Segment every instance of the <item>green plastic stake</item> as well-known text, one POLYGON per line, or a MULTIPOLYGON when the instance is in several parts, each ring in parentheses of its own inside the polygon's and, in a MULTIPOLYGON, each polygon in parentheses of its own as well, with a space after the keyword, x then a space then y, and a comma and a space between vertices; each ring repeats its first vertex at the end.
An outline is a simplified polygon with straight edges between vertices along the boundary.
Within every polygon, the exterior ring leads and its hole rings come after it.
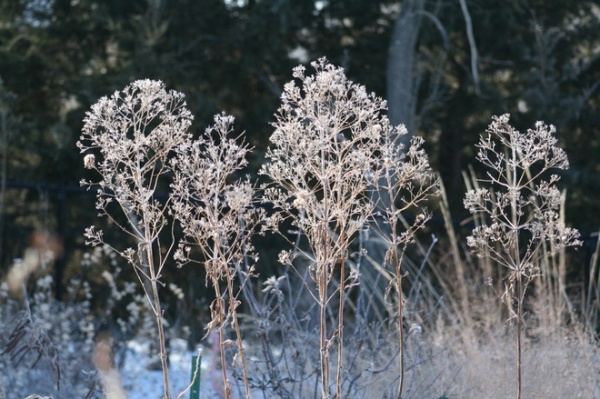
POLYGON ((191 363, 191 372, 192 386, 190 392, 190 399, 200 399, 200 392, 201 362, 201 356, 193 355, 191 363))

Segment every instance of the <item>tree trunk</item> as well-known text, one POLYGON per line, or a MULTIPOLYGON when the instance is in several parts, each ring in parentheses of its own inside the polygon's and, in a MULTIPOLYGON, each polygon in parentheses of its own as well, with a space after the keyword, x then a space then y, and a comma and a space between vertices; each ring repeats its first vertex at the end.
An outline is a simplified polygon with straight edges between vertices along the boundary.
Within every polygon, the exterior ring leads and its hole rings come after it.
POLYGON ((418 86, 414 71, 416 46, 421 26, 421 22, 424 8, 424 0, 404 0, 402 4, 401 12, 394 24, 388 56, 387 71, 387 86, 388 112, 389 118, 393 125, 404 124, 410 134, 404 137, 403 142, 408 142, 413 134, 416 127, 415 118, 418 86))

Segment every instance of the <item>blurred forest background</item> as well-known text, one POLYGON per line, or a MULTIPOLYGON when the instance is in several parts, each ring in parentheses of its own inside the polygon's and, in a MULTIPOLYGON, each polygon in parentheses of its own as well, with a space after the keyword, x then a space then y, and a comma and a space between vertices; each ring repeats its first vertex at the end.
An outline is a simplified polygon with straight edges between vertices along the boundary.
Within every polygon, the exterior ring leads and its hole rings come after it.
MULTIPOLYGON (((216 113, 223 111, 236 116, 236 130, 244 131, 255 149, 250 168, 255 172, 261 164, 284 83, 292 79, 292 67, 325 56, 333 63, 344 67, 349 78, 389 100, 391 122, 407 124, 411 133, 424 136, 434 169, 440 173, 447 190, 452 214, 458 227, 467 214, 461 202, 465 191, 462 173, 473 163, 478 139, 494 115, 511 113, 511 122, 523 131, 539 120, 557 126, 559 145, 567 151, 572 165, 560 181, 567 193, 566 218, 569 225, 579 228, 586 245, 576 253, 582 265, 589 264, 600 224, 600 21, 600 5, 590 0, 265 0, 0 0, 0 276, 36 239, 35 231, 49 232, 62 251, 55 265, 58 281, 77 275, 85 251, 83 229, 97 222, 93 194, 80 189, 77 182, 86 174, 76 144, 89 106, 138 78, 162 79, 169 88, 185 93, 189 108, 195 116, 193 132, 202 132, 216 113)), ((197 267, 171 271, 186 276, 187 281, 204 281, 197 267)), ((267 268, 276 266, 269 247, 258 244, 267 268)), ((442 219, 436 209, 432 224, 442 219)), ((61 284, 57 284, 56 295, 61 297, 61 284)))

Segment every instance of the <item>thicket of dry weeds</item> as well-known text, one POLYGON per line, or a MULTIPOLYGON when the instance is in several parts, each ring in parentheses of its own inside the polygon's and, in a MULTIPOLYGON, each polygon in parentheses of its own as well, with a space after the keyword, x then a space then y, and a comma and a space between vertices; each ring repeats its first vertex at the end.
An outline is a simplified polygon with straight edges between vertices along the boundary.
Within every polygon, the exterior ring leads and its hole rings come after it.
MULTIPOLYGON (((480 159, 493 170, 484 177, 465 173, 466 205, 473 214, 469 229, 455 230, 443 190, 429 165, 420 139, 414 139, 409 148, 396 147, 405 131, 402 126, 391 126, 385 114, 386 102, 346 79, 343 71, 322 59, 313 64, 316 73, 308 76, 303 68, 294 69, 295 81, 286 85, 262 175, 270 181, 259 188, 247 179, 237 179, 246 164, 247 147, 233 132, 233 118, 223 115, 195 142, 187 131, 192 119, 180 93, 166 91, 160 82, 139 81, 108 98, 101 99, 88 115, 81 143, 86 168, 99 171, 98 192, 98 209, 135 242, 130 249, 115 243, 99 248, 114 249, 137 274, 139 287, 116 280, 110 272, 104 277, 113 294, 103 316, 126 300, 129 318, 117 321, 125 339, 153 319, 164 383, 162 396, 170 399, 165 324, 160 294, 168 286, 161 272, 176 261, 183 267, 205 267, 216 298, 207 311, 212 319, 206 330, 218 332, 224 397, 307 398, 413 398, 600 397, 599 356, 595 334, 598 300, 597 255, 592 259, 590 279, 578 304, 567 293, 568 256, 566 247, 577 243, 577 231, 566 228, 562 204, 564 197, 554 186, 557 178, 544 174, 556 167, 569 167, 549 127, 542 124, 523 134, 510 127, 507 115, 495 119, 480 143, 480 159), (253 234, 283 234, 290 246, 280 255, 281 271, 275 276, 257 276, 253 234), (430 235, 425 226, 431 212, 439 212, 445 220, 445 236, 430 235), (368 240, 376 240, 387 250, 384 264, 374 264, 366 249, 368 240), (166 200, 156 195, 161 189, 172 192, 166 200), (173 233, 177 222, 183 228, 182 238, 173 233)), ((17 265, 1 291, 3 327, 0 386, 5 397, 22 397, 36 389, 56 396, 123 397, 118 385, 117 363, 106 354, 117 351, 118 338, 97 337, 94 344, 92 320, 85 317, 89 289, 74 290, 71 304, 53 303, 45 280, 33 297, 22 287, 41 265, 17 265), (30 383, 47 368, 54 370, 56 386, 30 383), (48 320, 46 306, 61 307, 55 320, 48 320), (21 299, 11 299, 8 291, 21 293, 21 299)), ((100 231, 91 229, 86 234, 93 244, 106 244, 100 231)))

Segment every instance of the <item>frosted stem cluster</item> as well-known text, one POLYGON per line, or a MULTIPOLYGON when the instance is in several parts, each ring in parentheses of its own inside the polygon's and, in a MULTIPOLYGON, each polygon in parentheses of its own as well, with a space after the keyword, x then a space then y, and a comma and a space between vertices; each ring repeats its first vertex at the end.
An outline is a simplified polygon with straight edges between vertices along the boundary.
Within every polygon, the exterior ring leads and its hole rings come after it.
MULTIPOLYGON (((230 396, 225 356, 227 344, 235 346, 241 363, 247 398, 250 391, 247 372, 247 363, 237 316, 238 295, 253 271, 248 258, 255 257, 250 238, 263 218, 263 211, 254 206, 254 189, 247 179, 229 182, 232 176, 246 165, 245 156, 249 148, 228 136, 232 130, 233 118, 223 114, 215 116, 215 123, 196 141, 187 131, 193 119, 180 93, 166 90, 160 81, 139 80, 109 97, 101 98, 87 114, 82 134, 78 145, 84 155, 84 167, 98 171, 101 177, 99 182, 82 181, 82 186, 98 186, 96 207, 100 216, 104 216, 135 240, 136 247, 121 248, 117 245, 110 246, 131 264, 144 290, 156 320, 164 385, 164 398, 171 398, 168 376, 167 352, 162 309, 159 294, 164 268, 170 260, 176 241, 171 231, 171 239, 165 244, 161 232, 166 225, 174 226, 173 218, 180 222, 184 234, 174 254, 174 259, 180 263, 199 262, 205 267, 208 281, 215 290, 216 298, 211 307, 212 320, 207 329, 219 328, 222 367, 226 396, 230 396), (236 336, 234 341, 226 339, 225 327, 229 322, 233 325, 236 336), (234 284, 237 275, 243 276, 241 284, 237 289, 234 284), (225 292, 221 292, 220 283, 223 279, 226 283, 225 292), (197 259, 192 248, 199 248, 197 259)), ((91 227, 86 230, 87 244, 96 245, 106 242, 102 231, 91 227)))
MULTIPOLYGON (((168 223, 168 200, 160 200, 156 194, 159 189, 166 187, 165 177, 171 172, 168 159, 173 149, 190 139, 188 129, 193 119, 180 92, 166 91, 162 82, 147 80, 139 80, 108 97, 101 98, 86 115, 80 140, 77 144, 84 156, 84 167, 97 171, 101 177, 99 182, 81 181, 82 186, 98 186, 96 206, 100 216, 104 216, 134 239, 138 245, 134 248, 113 248, 131 264, 144 290, 157 323, 160 357, 163 374, 165 399, 170 397, 163 314, 159 296, 159 289, 162 272, 169 258, 170 246, 165 252, 161 240, 161 232, 168 223)), ((85 231, 88 244, 95 245, 104 243, 104 234, 92 226, 85 231)))
MULTIPOLYGON (((406 131, 403 126, 393 127, 384 113, 386 105, 385 101, 347 79, 342 68, 334 67, 323 58, 312 64, 316 74, 307 76, 303 66, 294 69, 294 76, 301 84, 291 81, 285 85, 281 105, 276 115, 275 129, 267 155, 269 161, 260 171, 274 183, 265 188, 265 200, 274 204, 285 218, 290 218, 295 227, 306 237, 310 250, 305 255, 312 260, 309 271, 316 288, 314 298, 319 307, 321 380, 321 392, 323 399, 332 396, 330 385, 330 348, 337 342, 337 368, 335 397, 342 396, 342 377, 344 372, 343 337, 345 295, 348 288, 358 283, 358 269, 346 270, 350 247, 360 231, 367 228, 378 208, 385 209, 388 222, 397 220, 403 210, 420 202, 429 194, 431 188, 422 188, 423 178, 433 186, 427 158, 421 148, 422 141, 416 140, 408 155, 395 146, 406 131), (372 194, 379 190, 391 190, 386 194, 394 203, 399 192, 406 189, 408 195, 400 208, 390 208, 390 202, 380 203, 381 196, 372 194), (337 292, 338 303, 337 320, 330 326, 327 319, 327 309, 337 292)), ((390 254, 395 251, 401 240, 394 238, 390 245, 390 254)), ((281 256, 282 262, 293 262, 288 256, 281 256)), ((404 238, 407 243, 413 231, 408 231, 404 238)), ((414 227, 422 226, 423 218, 414 227)), ((396 257, 396 270, 400 267, 396 257)))
POLYGON ((508 114, 493 118, 485 136, 479 140, 477 158, 487 169, 486 176, 478 180, 482 187, 467 192, 464 201, 465 208, 485 222, 473 229, 473 234, 467 238, 467 244, 477 255, 490 257, 494 262, 507 270, 506 289, 504 297, 517 323, 517 399, 521 394, 521 340, 523 321, 523 303, 528 285, 539 272, 538 263, 544 244, 549 243, 552 250, 557 251, 564 247, 581 245, 578 231, 565 226, 560 217, 561 194, 556 184, 560 179, 558 175, 548 173, 554 169, 568 169, 569 165, 566 153, 556 145, 555 128, 538 121, 534 128, 522 133, 510 126, 508 114), (517 304, 517 311, 513 311, 513 302, 517 304))
POLYGON ((209 331, 218 327, 222 370, 226 397, 230 398, 231 392, 225 355, 227 344, 237 348, 236 357, 240 360, 246 397, 250 394, 247 360, 243 345, 237 310, 241 303, 238 298, 248 278, 253 275, 254 269, 250 262, 257 259, 250 240, 264 218, 264 211, 255 205, 254 188, 248 179, 229 180, 247 164, 245 157, 250 148, 230 137, 234 118, 223 114, 215 117, 215 124, 207 129, 198 140, 186 143, 176 149, 176 155, 171 164, 175 173, 172 188, 173 213, 182 225, 185 237, 174 255, 178 262, 201 261, 205 268, 207 279, 215 291, 215 299, 210 307, 212 320, 208 327, 209 331), (234 341, 226 339, 225 328, 230 323, 234 327, 236 337, 234 341), (235 287, 236 275, 243 276, 239 287, 235 287), (199 250, 199 258, 194 259, 191 254, 194 248, 199 250), (227 284, 223 293, 220 284, 224 280, 227 284), (244 270, 244 264, 250 266, 244 270))

